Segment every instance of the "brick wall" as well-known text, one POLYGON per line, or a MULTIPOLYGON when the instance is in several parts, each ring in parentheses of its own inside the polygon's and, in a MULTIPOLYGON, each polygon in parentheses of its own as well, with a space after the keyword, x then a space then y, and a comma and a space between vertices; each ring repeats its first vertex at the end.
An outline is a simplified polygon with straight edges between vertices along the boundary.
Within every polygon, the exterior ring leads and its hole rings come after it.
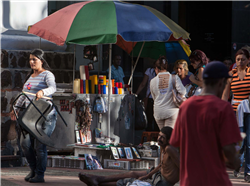
MULTIPOLYGON (((2 48, 1 53, 1 139, 2 149, 7 148, 2 151, 2 155, 11 155, 13 152, 6 143, 10 140, 15 140, 18 134, 15 130, 15 122, 11 121, 9 113, 11 112, 12 108, 12 102, 18 94, 22 91, 22 87, 24 83, 25 78, 27 74, 30 70, 29 61, 29 57, 30 51, 12 50, 3 50, 2 48)), ((55 77, 56 83, 72 83, 73 75, 73 53, 45 52, 45 58, 52 70, 51 70, 55 77)))

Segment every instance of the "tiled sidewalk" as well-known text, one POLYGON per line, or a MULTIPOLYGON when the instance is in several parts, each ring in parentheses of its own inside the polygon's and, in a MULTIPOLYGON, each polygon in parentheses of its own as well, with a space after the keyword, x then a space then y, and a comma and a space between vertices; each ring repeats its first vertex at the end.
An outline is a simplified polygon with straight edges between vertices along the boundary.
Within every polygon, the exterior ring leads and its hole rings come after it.
MULTIPOLYGON (((86 186, 83 182, 79 181, 78 174, 79 172, 83 172, 96 175, 107 175, 118 174, 123 173, 128 171, 126 170, 107 169, 101 170, 85 170, 75 169, 57 168, 47 167, 47 169, 45 173, 45 183, 40 184, 38 185, 55 186, 67 186, 71 185, 78 186, 76 185, 86 186)), ((1 186, 31 186, 35 185, 37 186, 37 184, 26 182, 25 183, 24 178, 29 172, 29 168, 27 167, 10 167, 8 168, 1 168, 1 186)), ((228 169, 228 173, 232 183, 233 183, 233 186, 245 186, 250 185, 249 183, 244 182, 243 178, 243 174, 238 178, 233 177, 233 171, 229 170, 228 169)), ((178 186, 179 184, 174 185, 178 186)))

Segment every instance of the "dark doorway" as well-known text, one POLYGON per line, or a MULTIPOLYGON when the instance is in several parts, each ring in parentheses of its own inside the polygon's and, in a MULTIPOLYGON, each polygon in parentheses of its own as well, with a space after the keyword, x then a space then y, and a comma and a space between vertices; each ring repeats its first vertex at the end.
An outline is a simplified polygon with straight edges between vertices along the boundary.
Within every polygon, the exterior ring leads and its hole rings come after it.
POLYGON ((191 2, 179 2, 179 17, 180 25, 190 33, 191 41, 188 42, 192 51, 198 49, 204 51, 210 60, 223 60, 227 56, 231 56, 231 48, 232 10, 232 2, 228 1, 219 1, 221 2, 211 1, 212 2, 206 1, 207 2, 202 1, 200 2, 195 1, 191 2))

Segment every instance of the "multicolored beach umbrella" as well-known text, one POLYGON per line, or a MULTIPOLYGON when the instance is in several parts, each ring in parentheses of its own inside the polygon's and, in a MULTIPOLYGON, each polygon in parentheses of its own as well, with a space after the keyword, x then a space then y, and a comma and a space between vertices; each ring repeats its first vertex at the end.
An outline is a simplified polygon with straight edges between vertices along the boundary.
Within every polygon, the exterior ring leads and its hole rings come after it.
POLYGON ((131 56, 137 57, 140 53, 140 57, 146 57, 157 60, 160 56, 166 56, 168 60, 169 63, 173 63, 177 60, 179 59, 183 59, 189 62, 189 58, 188 57, 190 56, 191 52, 189 45, 183 40, 178 40, 180 41, 157 42, 154 41, 150 42, 145 42, 142 52, 141 50, 143 43, 144 42, 137 42, 135 46, 130 48, 127 48, 122 45, 117 45, 121 48, 127 52, 131 56))
MULTIPOLYGON (((71 44, 87 45, 110 44, 110 49, 112 48, 112 44, 116 44, 122 48, 129 46, 133 49, 137 42, 149 42, 154 41, 163 42, 189 39, 189 33, 187 32, 166 16, 158 11, 150 7, 141 5, 127 3, 119 1, 86 1, 73 4, 59 10, 38 22, 31 27, 28 32, 29 34, 33 34, 58 45, 71 44)), ((110 136, 110 109, 108 109, 108 134, 106 135, 110 136)), ((111 57, 109 58, 109 77, 111 76, 111 57)), ((111 78, 109 78, 109 91, 111 89, 111 78)), ((110 93, 108 99, 108 108, 110 108, 110 93)), ((110 51, 110 56, 111 56, 111 49, 110 51)))
POLYGON ((189 33, 187 32, 166 16, 160 12, 148 6, 134 4, 117 1, 86 1, 73 4, 61 9, 33 25, 28 32, 29 34, 33 34, 54 43, 58 45, 71 44, 89 45, 106 44, 116 44, 122 48, 129 46, 133 48, 137 42, 144 42, 154 41, 163 42, 189 39, 189 33))

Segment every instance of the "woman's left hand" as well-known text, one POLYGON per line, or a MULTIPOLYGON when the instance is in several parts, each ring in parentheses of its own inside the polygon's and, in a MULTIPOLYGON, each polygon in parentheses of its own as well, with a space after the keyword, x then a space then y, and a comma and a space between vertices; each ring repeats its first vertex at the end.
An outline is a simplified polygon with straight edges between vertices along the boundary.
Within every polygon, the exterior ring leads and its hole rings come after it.
POLYGON ((37 92, 36 95, 36 100, 38 100, 44 96, 44 94, 42 90, 41 90, 37 92))

